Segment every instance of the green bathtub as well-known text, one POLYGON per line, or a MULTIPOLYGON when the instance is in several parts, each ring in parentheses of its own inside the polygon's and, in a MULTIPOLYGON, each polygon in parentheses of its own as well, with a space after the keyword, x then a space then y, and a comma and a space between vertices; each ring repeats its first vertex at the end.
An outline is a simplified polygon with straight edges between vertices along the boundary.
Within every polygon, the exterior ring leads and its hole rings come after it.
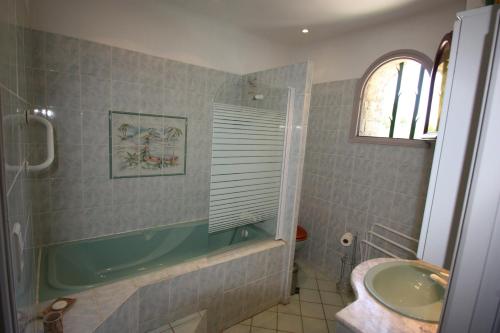
POLYGON ((194 222, 124 233, 116 235, 65 243, 42 248, 39 284, 39 300, 42 301, 78 292, 129 277, 134 276, 184 262, 199 257, 220 252, 253 242, 274 237, 255 225, 245 226, 208 235, 208 220, 194 222))

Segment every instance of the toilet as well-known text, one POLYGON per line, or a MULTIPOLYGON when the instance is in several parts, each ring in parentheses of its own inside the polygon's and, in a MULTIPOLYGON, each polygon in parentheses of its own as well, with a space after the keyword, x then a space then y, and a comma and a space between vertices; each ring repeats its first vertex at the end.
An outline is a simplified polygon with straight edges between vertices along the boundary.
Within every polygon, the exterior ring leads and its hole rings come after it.
MULTIPOLYGON (((297 252, 302 248, 303 248, 308 237, 307 230, 302 227, 298 224, 296 232, 295 255, 297 255, 297 252)), ((298 293, 300 288, 298 288, 298 276, 299 266, 296 261, 295 263, 294 261, 292 275, 292 280, 290 294, 292 295, 298 293)))
POLYGON ((296 237, 295 252, 299 251, 302 247, 303 248, 308 237, 308 233, 307 232, 302 226, 299 225, 297 226, 296 237))

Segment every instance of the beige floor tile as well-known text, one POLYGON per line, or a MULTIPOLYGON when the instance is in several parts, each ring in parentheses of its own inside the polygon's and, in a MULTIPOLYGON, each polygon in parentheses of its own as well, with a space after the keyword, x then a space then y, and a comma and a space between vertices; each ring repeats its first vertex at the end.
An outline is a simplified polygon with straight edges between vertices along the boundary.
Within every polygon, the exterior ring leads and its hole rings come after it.
POLYGON ((252 326, 257 327, 271 329, 275 330, 277 326, 277 313, 275 312, 269 311, 265 311, 256 315, 252 318, 252 326))
POLYGON ((320 292, 321 296, 321 300, 323 304, 325 304, 343 306, 343 302, 341 297, 340 294, 334 293, 332 292, 322 291, 320 292))
POLYGON ((160 327, 151 331, 148 331, 148 333, 173 333, 172 328, 171 330, 170 325, 166 325, 161 327, 160 327))
POLYGON ((242 325, 238 324, 231 327, 224 331, 224 333, 250 333, 250 326, 242 325))
POLYGON ((300 298, 299 299, 299 294, 297 294, 299 293, 295 294, 291 296, 290 297, 290 301, 292 302, 294 301, 299 302, 300 298))
POLYGON ((252 327, 251 329, 251 333, 275 333, 276 331, 277 330, 265 329, 267 328, 252 327))
POLYGON ((172 328, 175 333, 186 333, 195 332, 197 328, 199 323, 195 322, 190 322, 192 323, 185 323, 176 327, 172 328))
POLYGON ((267 311, 277 312, 277 305, 274 306, 266 310, 267 311))
POLYGON ((278 312, 281 313, 285 313, 289 314, 300 315, 301 314, 300 309, 300 304, 301 303, 293 301, 295 302, 290 302, 290 303, 286 305, 280 304, 278 306, 278 312))
POLYGON ((298 280, 307 278, 308 277, 315 278, 315 273, 309 274, 307 272, 300 269, 299 270, 297 274, 298 280))
POLYGON ((316 290, 306 289, 302 289, 300 290, 300 294, 299 296, 301 301, 311 302, 316 303, 321 303, 321 300, 319 294, 320 293, 316 290))
POLYGON ((200 314, 197 312, 196 312, 192 314, 175 321, 170 323, 171 326, 174 327, 180 326, 187 323, 196 323, 198 322, 200 318, 200 314))
POLYGON ((328 333, 328 330, 326 321, 324 320, 304 317, 303 320, 304 333, 328 333))
POLYGON ((317 279, 332 281, 332 279, 328 276, 325 274, 320 272, 316 272, 316 275, 315 275, 317 279))
POLYGON ((335 292, 336 290, 336 283, 333 281, 321 280, 317 280, 319 290, 324 291, 328 291, 335 292))
POLYGON ((238 324, 250 326, 251 324, 251 318, 248 319, 243 321, 238 324))
POLYGON ((298 274, 300 275, 304 275, 312 277, 314 277, 316 276, 316 272, 311 268, 304 264, 300 263, 299 264, 299 270, 298 274))
POLYGON ((335 321, 327 320, 327 324, 329 332, 330 333, 335 333, 336 331, 336 323, 335 321))
POLYGON ((317 303, 301 302, 300 304, 301 312, 302 316, 309 317, 324 319, 325 317, 322 304, 317 303))
POLYGON ((324 304, 323 306, 324 308, 324 312, 327 320, 335 320, 335 316, 337 312, 338 312, 343 309, 342 308, 341 306, 328 305, 324 304))
POLYGON ((309 277, 301 278, 299 276, 298 281, 298 286, 301 288, 312 289, 316 290, 318 289, 318 285, 316 279, 314 278, 309 277))
POLYGON ((299 316, 292 315, 280 313, 278 315, 278 330, 281 331, 296 333, 302 333, 302 318, 299 316))

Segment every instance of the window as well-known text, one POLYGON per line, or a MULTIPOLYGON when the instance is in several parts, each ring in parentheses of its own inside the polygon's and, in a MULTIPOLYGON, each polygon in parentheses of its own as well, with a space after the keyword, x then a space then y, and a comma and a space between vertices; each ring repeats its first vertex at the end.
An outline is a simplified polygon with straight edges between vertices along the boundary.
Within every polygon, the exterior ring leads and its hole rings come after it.
POLYGON ((418 52, 409 50, 402 50, 389 53, 380 58, 368 69, 359 83, 357 95, 358 100, 354 107, 351 135, 352 140, 356 142, 391 144, 420 144, 414 139, 420 139, 423 134, 429 89, 432 61, 426 56, 418 52))

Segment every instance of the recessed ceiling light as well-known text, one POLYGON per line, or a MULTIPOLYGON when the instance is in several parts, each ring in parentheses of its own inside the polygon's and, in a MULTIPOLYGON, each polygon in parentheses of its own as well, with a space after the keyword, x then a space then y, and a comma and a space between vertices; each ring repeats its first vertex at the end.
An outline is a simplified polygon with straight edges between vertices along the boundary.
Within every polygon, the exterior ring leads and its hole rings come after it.
POLYGON ((304 28, 300 31, 304 34, 308 34, 309 33, 309 29, 305 28, 304 28))

